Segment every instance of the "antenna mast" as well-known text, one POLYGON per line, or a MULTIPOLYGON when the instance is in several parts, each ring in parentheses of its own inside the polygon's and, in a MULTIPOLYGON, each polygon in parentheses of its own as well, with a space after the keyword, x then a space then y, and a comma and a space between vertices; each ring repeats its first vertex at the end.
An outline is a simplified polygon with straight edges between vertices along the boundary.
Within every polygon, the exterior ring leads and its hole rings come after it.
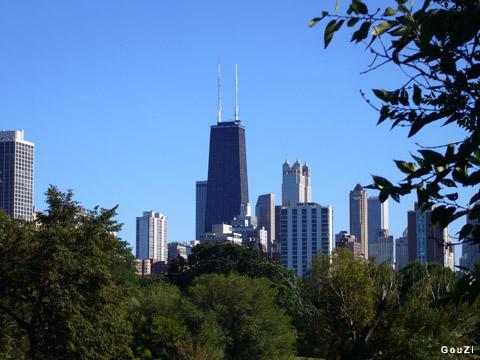
POLYGON ((237 68, 237 63, 236 65, 235 83, 235 109, 234 118, 235 122, 240 122, 238 115, 238 85, 237 68))
POLYGON ((221 80, 220 69, 220 65, 219 63, 218 70, 218 108, 217 123, 221 123, 221 114, 222 110, 221 105, 221 80))

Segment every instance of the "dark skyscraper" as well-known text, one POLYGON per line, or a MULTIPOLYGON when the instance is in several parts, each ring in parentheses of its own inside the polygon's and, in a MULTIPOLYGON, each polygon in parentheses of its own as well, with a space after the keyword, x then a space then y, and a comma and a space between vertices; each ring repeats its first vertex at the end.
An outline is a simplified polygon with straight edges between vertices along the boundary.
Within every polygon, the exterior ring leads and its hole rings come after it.
POLYGON ((238 117, 237 92, 237 79, 236 82, 236 95, 235 120, 228 122, 221 122, 221 115, 220 78, 220 68, 219 70, 219 91, 218 120, 217 124, 211 127, 210 141, 207 196, 205 218, 205 231, 211 231, 213 224, 230 223, 235 216, 240 215, 241 204, 249 202, 248 193, 247 168, 246 155, 245 128, 241 126, 238 117))
POLYGON ((211 231, 213 224, 229 223, 234 217, 240 214, 241 204, 249 202, 248 193, 247 171, 245 137, 245 128, 235 121, 233 122, 222 122, 211 127, 208 178, 207 198, 205 220, 205 231, 211 231))

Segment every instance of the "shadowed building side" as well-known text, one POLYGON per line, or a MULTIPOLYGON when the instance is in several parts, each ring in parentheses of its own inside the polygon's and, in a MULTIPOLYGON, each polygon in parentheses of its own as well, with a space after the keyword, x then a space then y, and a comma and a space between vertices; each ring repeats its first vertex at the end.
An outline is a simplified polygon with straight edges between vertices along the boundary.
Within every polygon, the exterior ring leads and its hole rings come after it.
POLYGON ((211 231, 212 225, 225 223, 229 224, 234 217, 240 214, 241 204, 249 202, 248 191, 245 133, 245 128, 236 122, 222 122, 211 127, 207 194, 205 220, 205 231, 211 231))

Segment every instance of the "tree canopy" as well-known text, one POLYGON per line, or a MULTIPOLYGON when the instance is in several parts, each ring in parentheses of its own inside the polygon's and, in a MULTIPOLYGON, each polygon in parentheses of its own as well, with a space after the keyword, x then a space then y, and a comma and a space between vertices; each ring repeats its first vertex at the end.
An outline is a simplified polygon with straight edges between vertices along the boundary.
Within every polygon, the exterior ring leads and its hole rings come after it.
POLYGON ((111 271, 114 263, 125 254, 126 244, 115 237, 114 233, 120 230, 120 225, 113 219, 116 209, 95 209, 84 214, 79 213, 78 203, 74 201, 72 191, 64 193, 51 186, 47 192, 48 209, 46 214, 40 215, 36 223, 28 223, 10 218, 4 214, 0 215, 0 313, 2 319, 19 339, 11 342, 11 348, 3 350, 13 356, 26 350, 30 359, 58 359, 60 353, 64 359, 108 359, 128 353, 129 329, 121 314, 121 306, 126 294, 114 281, 111 271))

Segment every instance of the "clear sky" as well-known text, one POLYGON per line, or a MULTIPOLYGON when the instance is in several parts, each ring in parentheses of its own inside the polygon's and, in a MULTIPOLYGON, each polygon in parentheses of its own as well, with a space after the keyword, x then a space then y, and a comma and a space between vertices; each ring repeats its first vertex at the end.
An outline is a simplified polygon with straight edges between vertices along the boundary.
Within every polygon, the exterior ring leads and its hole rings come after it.
MULTIPOLYGON (((376 127, 377 114, 359 95, 360 88, 370 94, 372 88, 392 88, 403 79, 395 68, 385 68, 361 76, 373 59, 363 46, 350 43, 351 30, 346 28, 335 36, 328 50, 323 49, 323 23, 309 29, 308 22, 324 10, 333 12, 336 0, 298 2, 285 0, 241 1, 30 1, 0 1, 0 129, 25 131, 25 139, 35 143, 35 204, 38 210, 45 210, 44 193, 50 184, 74 191, 76 199, 86 208, 119 206, 118 220, 125 224, 120 236, 135 247, 135 218, 150 210, 164 213, 169 219, 169 241, 192 240, 195 234, 195 181, 207 179, 209 132, 217 117, 217 72, 219 60, 222 67, 222 103, 224 120, 233 120, 235 64, 238 64, 239 94, 239 114, 246 131, 250 202, 253 209, 259 195, 272 192, 281 203, 281 166, 285 159, 308 161, 312 174, 312 200, 323 205, 333 205, 335 233, 349 229, 348 208, 349 191, 358 183, 371 184, 371 173, 395 180, 402 179, 391 159, 408 159, 417 142, 427 145, 437 145, 463 139, 463 135, 454 125, 444 128, 432 126, 411 140, 406 138, 407 128, 391 130, 388 123, 376 127)), ((407 226, 407 211, 413 208, 414 197, 405 197, 399 205, 390 200, 390 231, 397 238, 407 226)), ((385 0, 367 2, 386 7, 385 0)))

